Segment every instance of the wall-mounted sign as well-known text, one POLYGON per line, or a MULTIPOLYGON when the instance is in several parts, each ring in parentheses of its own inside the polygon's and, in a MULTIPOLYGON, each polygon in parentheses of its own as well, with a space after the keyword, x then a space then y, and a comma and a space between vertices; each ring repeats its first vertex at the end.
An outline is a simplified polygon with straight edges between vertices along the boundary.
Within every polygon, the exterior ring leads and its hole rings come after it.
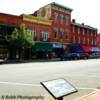
POLYGON ((57 79, 53 80, 44 82, 41 82, 41 83, 47 90, 55 99, 59 98, 72 93, 77 92, 77 89, 67 81, 64 79, 57 79))
POLYGON ((52 23, 52 21, 50 20, 40 18, 29 15, 23 15, 23 20, 36 23, 48 25, 51 25, 52 23))

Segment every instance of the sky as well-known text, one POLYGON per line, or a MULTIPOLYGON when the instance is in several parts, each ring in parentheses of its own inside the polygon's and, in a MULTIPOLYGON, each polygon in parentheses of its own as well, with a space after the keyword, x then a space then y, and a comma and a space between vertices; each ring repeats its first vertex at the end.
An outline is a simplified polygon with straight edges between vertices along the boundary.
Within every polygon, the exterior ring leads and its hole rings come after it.
POLYGON ((0 0, 0 12, 2 13, 6 13, 15 15, 19 15, 25 13, 23 14, 28 14, 32 13, 37 10, 41 7, 52 2, 55 2, 61 4, 65 6, 73 9, 72 14, 72 19, 76 19, 76 22, 82 24, 80 23, 85 23, 85 24, 93 27, 98 29, 100 33, 100 0, 0 0))

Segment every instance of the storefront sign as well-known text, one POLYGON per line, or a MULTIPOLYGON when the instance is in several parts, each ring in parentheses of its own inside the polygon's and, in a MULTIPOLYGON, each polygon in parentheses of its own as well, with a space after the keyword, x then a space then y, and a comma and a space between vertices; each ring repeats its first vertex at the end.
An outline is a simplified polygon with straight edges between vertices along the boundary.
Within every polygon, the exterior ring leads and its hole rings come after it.
POLYGON ((40 18, 29 15, 23 15, 23 20, 36 23, 48 25, 51 25, 52 23, 52 21, 50 20, 40 18))
POLYGON ((67 46, 63 44, 53 44, 53 48, 64 48, 64 50, 67 46))
POLYGON ((76 88, 75 88, 68 82, 64 79, 57 79, 53 80, 45 82, 41 82, 41 83, 48 91, 54 98, 59 98, 72 93, 77 92, 76 88))

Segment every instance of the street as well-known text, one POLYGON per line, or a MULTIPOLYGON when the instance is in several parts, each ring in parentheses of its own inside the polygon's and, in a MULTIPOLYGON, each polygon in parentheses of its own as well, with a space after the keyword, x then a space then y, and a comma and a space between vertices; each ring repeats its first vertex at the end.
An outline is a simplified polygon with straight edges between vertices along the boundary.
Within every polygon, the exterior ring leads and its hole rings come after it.
POLYGON ((36 62, 30 63, 12 64, 1 64, 0 67, 0 100, 16 100, 16 96, 26 96, 27 98, 21 98, 17 100, 20 100, 54 100, 54 98, 41 86, 40 82, 45 81, 46 81, 58 78, 64 78, 72 84, 78 89, 78 92, 71 95, 67 96, 64 97, 64 100, 78 100, 82 97, 95 90, 98 88, 100 88, 100 59, 90 59, 88 60, 67 61, 49 62, 36 62), (34 97, 33 99, 29 99, 28 97, 32 97, 30 96, 34 96, 34 97), (12 98, 8 97, 6 96, 12 96, 12 98), (40 97, 38 98, 34 98, 37 97, 40 97))

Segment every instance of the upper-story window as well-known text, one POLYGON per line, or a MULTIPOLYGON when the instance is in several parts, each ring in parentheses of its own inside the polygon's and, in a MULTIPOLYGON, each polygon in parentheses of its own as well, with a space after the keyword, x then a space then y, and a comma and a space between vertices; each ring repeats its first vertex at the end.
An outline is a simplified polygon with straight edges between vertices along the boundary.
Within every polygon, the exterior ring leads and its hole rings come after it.
POLYGON ((83 29, 83 35, 85 35, 85 29, 83 29))
POLYGON ((60 23, 63 24, 64 22, 64 17, 61 13, 60 18, 60 23))
POLYGON ((64 29, 61 28, 60 31, 60 37, 62 40, 64 33, 64 29))
POLYGON ((76 38, 74 34, 73 37, 73 43, 76 43, 76 38))
POLYGON ((57 22, 58 20, 58 13, 56 12, 54 12, 54 21, 57 22))
POLYGON ((70 24, 69 23, 69 16, 66 16, 66 25, 70 24))
POLYGON ((97 34, 95 31, 95 36, 96 38, 97 34))
POLYGON ((75 33, 75 27, 73 25, 72 30, 72 32, 75 33))
POLYGON ((54 28, 54 38, 57 38, 58 30, 58 28, 54 28))
POLYGON ((80 43, 80 35, 78 38, 78 43, 80 43))
POLYGON ((65 30, 66 36, 67 40, 69 35, 69 30, 67 29, 65 30))
POLYGON ((89 30, 87 30, 87 36, 89 36, 89 30))
POLYGON ((90 44, 90 39, 88 37, 88 44, 90 44))
POLYGON ((47 31, 42 31, 41 34, 42 41, 47 41, 49 37, 49 32, 47 31))
POLYGON ((78 33, 80 36, 80 28, 78 28, 78 33))
POLYGON ((36 36, 36 30, 34 29, 28 29, 28 31, 31 35, 33 39, 33 41, 36 36))
POLYGON ((84 36, 83 38, 83 44, 87 43, 86 42, 86 40, 84 36))

